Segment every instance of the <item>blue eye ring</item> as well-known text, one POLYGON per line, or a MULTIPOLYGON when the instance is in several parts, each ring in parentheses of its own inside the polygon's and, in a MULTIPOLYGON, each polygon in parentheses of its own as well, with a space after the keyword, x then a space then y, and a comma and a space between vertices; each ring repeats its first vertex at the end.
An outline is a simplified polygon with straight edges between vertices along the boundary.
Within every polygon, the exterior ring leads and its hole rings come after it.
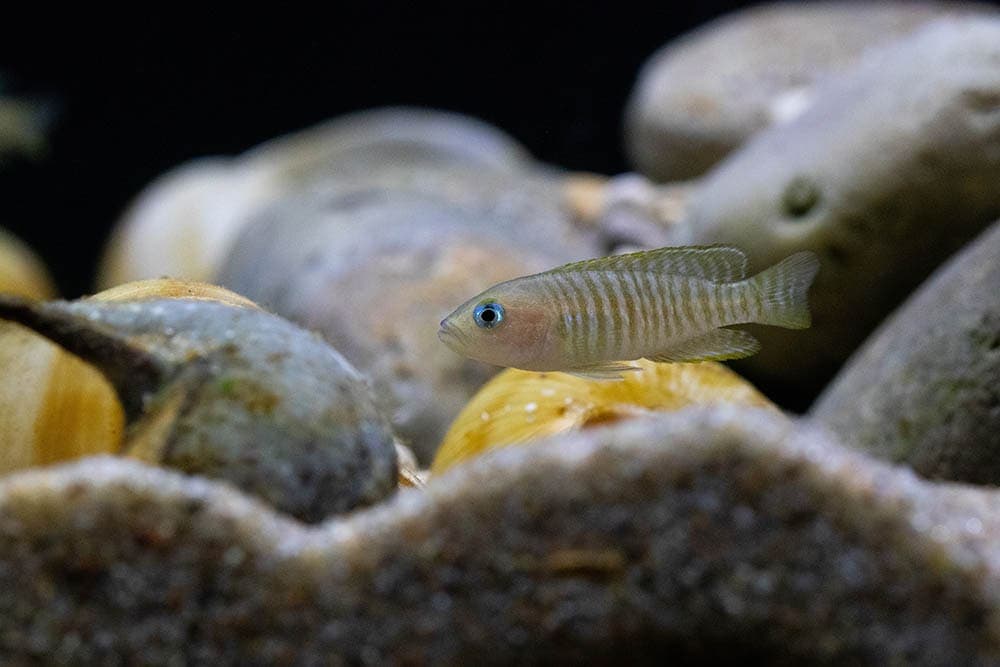
POLYGON ((473 312, 474 321, 480 328, 493 328, 499 325, 504 319, 504 309, 502 305, 496 302, 483 302, 476 306, 473 312))

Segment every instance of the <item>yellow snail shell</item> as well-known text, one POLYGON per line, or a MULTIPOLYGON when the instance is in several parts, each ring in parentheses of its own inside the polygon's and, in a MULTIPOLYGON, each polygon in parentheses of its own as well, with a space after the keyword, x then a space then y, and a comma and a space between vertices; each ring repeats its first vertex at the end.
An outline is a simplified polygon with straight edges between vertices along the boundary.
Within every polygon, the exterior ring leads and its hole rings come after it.
POLYGON ((639 360, 640 371, 626 373, 623 380, 601 380, 584 378, 557 372, 544 373, 507 369, 485 384, 466 406, 452 424, 435 456, 431 469, 431 474, 436 474, 466 459, 475 457, 490 449, 516 444, 568 431, 586 428, 652 412, 676 410, 691 405, 727 403, 778 409, 750 384, 724 365, 712 362, 690 363, 657 363, 639 360))
POLYGON ((18 325, 0 322, 0 368, 4 369, 0 381, 0 431, 4 438, 0 458, 0 473, 77 458, 82 456, 116 452, 121 443, 124 425, 124 413, 113 388, 98 370, 50 342, 18 325))
POLYGON ((56 289, 43 264, 25 244, 5 231, 0 230, 0 293, 12 294, 32 298, 42 299, 54 297, 56 289))
POLYGON ((207 283, 166 278, 130 282, 103 291, 89 298, 101 301, 138 301, 154 299, 177 298, 214 301, 240 307, 259 308, 254 302, 228 289, 207 283))

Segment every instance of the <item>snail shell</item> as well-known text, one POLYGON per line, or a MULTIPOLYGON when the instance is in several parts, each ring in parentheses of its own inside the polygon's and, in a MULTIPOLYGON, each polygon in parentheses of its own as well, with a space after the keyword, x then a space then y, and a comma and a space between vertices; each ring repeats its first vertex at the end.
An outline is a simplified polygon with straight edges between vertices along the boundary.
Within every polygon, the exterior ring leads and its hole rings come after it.
POLYGON ((0 431, 3 435, 3 446, 0 452, 0 473, 92 455, 119 451, 124 427, 124 413, 112 386, 97 369, 19 325, 0 322, 0 368, 4 369, 0 381, 0 431))
POLYGON ((26 245, 14 236, 0 229, 0 293, 12 294, 32 298, 52 298, 56 291, 53 283, 44 265, 26 245))
MULTIPOLYGON (((120 445, 124 424, 123 412, 112 387, 99 371, 45 339, 16 324, 0 322, 0 432, 3 436, 3 447, 0 451, 0 473, 67 460, 91 454, 115 452, 120 445)), ((33 298, 51 298, 56 291, 43 264, 21 241, 0 229, 0 293, 33 298)))
POLYGON ((641 370, 624 374, 624 379, 616 381, 589 379, 558 372, 544 373, 507 369, 485 384, 455 419, 436 454, 430 471, 436 474, 466 459, 475 457, 490 449, 512 445, 564 432, 607 424, 623 419, 659 411, 677 410, 687 406, 726 403, 777 409, 771 402, 746 381, 723 365, 712 362, 690 363, 656 363, 639 359, 641 370))
POLYGON ((112 302, 133 301, 141 301, 155 299, 186 299, 216 302, 239 307, 260 309, 254 302, 228 289, 207 283, 166 278, 130 282, 103 291, 91 297, 91 300, 112 302))
MULTIPOLYGON (((72 302, 33 303, 13 298, 0 298, 0 316, 28 327, 99 368, 117 393, 127 428, 120 450, 145 461, 227 481, 303 521, 318 521, 330 515, 379 500, 396 490, 397 466, 393 435, 376 409, 364 379, 335 351, 317 337, 232 295, 227 301, 184 298, 150 298, 122 303, 88 299, 72 302)), ((185 290, 170 281, 163 284, 166 292, 185 290)), ((118 294, 150 292, 138 286, 118 294)), ((224 295, 215 288, 204 288, 207 294, 224 295)))
MULTIPOLYGON (((26 328, 7 322, 0 322, 0 415, 0 433, 4 433, 4 444, 0 456, 0 473, 70 460, 85 456, 120 452, 125 426, 125 414, 116 390, 99 369, 26 328)), ((252 302, 228 290, 212 285, 182 281, 160 279, 126 284, 95 295, 92 299, 102 301, 138 301, 159 298, 181 298, 210 300, 245 307, 256 307, 252 302)), ((47 294, 44 290, 21 290, 27 296, 47 294)))
POLYGON ((420 469, 419 464, 415 455, 408 447, 397 442, 396 447, 397 458, 399 467, 398 476, 398 483, 400 487, 412 487, 421 488, 425 486, 427 481, 428 471, 420 469))

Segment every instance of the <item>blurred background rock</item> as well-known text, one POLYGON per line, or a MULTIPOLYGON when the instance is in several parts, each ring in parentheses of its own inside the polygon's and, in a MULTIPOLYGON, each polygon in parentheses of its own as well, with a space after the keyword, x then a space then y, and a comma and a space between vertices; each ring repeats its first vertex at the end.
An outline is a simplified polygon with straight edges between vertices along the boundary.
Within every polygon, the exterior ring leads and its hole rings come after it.
POLYGON ((754 3, 728 0, 673 7, 610 6, 599 9, 585 4, 563 12, 541 12, 534 6, 432 13, 400 3, 339 7, 336 21, 300 15, 269 18, 253 26, 230 22, 220 29, 189 19, 181 32, 147 17, 125 30, 116 25, 58 30, 43 22, 20 23, 22 29, 6 31, 0 50, 0 70, 7 92, 22 98, 51 98, 55 107, 44 161, 13 156, 0 180, 1 223, 39 253, 51 269, 63 295, 73 297, 92 290, 96 261, 112 225, 142 188, 176 166, 197 157, 238 154, 265 141, 351 111, 386 105, 406 104, 456 110, 493 124, 516 138, 539 160, 571 169, 613 174, 627 170, 622 138, 623 111, 642 64, 668 40, 725 13, 754 3))
MULTIPOLYGON (((496 279, 610 251, 692 243, 733 243, 747 249, 757 269, 801 248, 818 252, 825 263, 811 297, 815 325, 807 332, 766 331, 762 353, 734 366, 784 407, 801 412, 875 326, 946 258, 1000 216, 995 181, 1000 170, 999 12, 995 3, 888 2, 875 4, 831 1, 803 3, 703 3, 689 10, 579 9, 567 15, 426 13, 391 6, 345 10, 335 25, 298 16, 294 25, 177 33, 160 26, 116 34, 36 35, 4 44, 18 57, 0 63, 9 80, 1 98, 18 118, 0 188, 0 222, 40 255, 66 298, 129 280, 165 275, 221 282, 280 314, 321 332, 366 373, 384 379, 368 357, 381 360, 396 387, 405 377, 458 387, 446 374, 423 378, 411 370, 440 347, 431 334, 435 323, 482 273, 473 260, 445 286, 431 257, 450 259, 457 233, 479 228, 465 249, 525 259, 525 245, 535 252, 522 264, 505 262, 496 279), (352 215, 332 216, 329 239, 314 228, 320 203, 374 193, 411 202, 374 216, 363 237, 382 240, 361 253, 346 230, 352 215), (342 272, 359 286, 348 299, 314 268, 342 272), (422 335, 397 359, 389 342, 403 340, 399 328, 422 335), (396 246, 427 275, 418 280, 402 271, 396 246), (387 302, 418 307, 417 317, 401 317, 387 302), (411 211, 412 197, 428 199, 429 213, 411 211), (356 322, 361 335, 346 335, 342 322, 356 322), (296 199, 314 189, 310 205, 296 199)), ((436 442, 446 418, 418 425, 401 416, 396 424, 407 436, 436 442)), ((475 386, 486 378, 482 368, 459 375, 475 386)))

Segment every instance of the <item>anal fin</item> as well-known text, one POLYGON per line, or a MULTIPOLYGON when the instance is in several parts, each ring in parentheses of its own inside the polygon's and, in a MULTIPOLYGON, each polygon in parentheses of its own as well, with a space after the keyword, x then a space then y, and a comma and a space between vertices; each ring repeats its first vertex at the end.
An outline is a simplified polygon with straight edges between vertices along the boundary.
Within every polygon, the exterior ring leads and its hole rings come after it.
POLYGON ((760 350, 760 344, 755 337, 745 331, 721 328, 706 334, 683 340, 673 345, 666 350, 648 358, 656 362, 689 362, 711 360, 716 361, 741 358, 753 355, 760 350))
POLYGON ((626 363, 617 362, 601 363, 563 370, 567 373, 579 377, 590 379, 613 380, 611 379, 619 380, 624 378, 623 373, 640 370, 640 367, 626 363))

